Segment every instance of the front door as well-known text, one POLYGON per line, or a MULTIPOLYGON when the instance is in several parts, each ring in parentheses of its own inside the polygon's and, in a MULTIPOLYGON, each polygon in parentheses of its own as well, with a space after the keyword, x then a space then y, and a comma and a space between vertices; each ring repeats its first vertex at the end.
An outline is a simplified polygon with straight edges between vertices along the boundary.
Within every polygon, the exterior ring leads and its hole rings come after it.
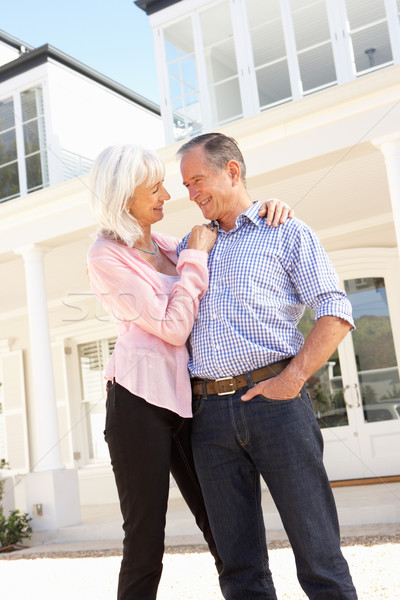
MULTIPOLYGON (((325 445, 324 459, 330 480, 379 477, 400 474, 400 389, 399 376, 384 277, 365 277, 358 279, 348 279, 342 282, 352 304, 356 330, 347 335, 330 359, 306 384, 323 434, 325 445)), ((306 335, 310 327, 310 319, 306 317, 300 326, 306 335)))

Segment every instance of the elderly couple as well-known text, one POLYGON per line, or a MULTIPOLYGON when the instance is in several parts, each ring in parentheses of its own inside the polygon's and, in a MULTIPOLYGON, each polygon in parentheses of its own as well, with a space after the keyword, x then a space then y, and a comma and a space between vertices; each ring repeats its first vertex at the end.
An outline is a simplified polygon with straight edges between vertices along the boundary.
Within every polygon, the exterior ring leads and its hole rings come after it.
POLYGON ((261 206, 252 202, 246 188, 246 166, 236 141, 222 134, 210 133, 190 139, 179 151, 183 184, 210 224, 196 227, 181 241, 150 229, 163 218, 163 203, 171 198, 163 185, 164 165, 154 153, 129 145, 106 148, 99 156, 92 170, 92 208, 98 224, 98 236, 88 252, 88 271, 93 291, 114 318, 120 335, 106 370, 107 400, 105 433, 119 496, 125 534, 117 600, 155 600, 161 575, 170 471, 196 520, 215 559, 222 593, 226 600, 277 600, 270 569, 261 504, 260 474, 265 481, 278 510, 295 555, 298 579, 306 595, 313 600, 356 600, 357 595, 341 549, 336 507, 322 460, 322 439, 304 383, 328 358, 353 325, 349 301, 337 285, 337 274, 312 229, 294 217, 285 204, 272 200, 261 206), (306 305, 315 310, 316 322, 305 343, 296 326, 306 305))

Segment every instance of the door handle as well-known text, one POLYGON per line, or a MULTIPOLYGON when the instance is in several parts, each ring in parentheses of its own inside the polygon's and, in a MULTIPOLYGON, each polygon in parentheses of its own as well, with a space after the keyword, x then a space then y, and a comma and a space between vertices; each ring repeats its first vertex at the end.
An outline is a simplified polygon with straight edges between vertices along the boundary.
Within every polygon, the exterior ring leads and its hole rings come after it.
POLYGON ((355 383, 351 385, 346 385, 343 390, 344 399, 345 403, 348 408, 360 407, 361 406, 359 389, 357 384, 355 383), (357 397, 356 404, 354 404, 350 403, 346 398, 346 391, 347 393, 350 389, 354 388, 356 392, 356 399, 357 397))

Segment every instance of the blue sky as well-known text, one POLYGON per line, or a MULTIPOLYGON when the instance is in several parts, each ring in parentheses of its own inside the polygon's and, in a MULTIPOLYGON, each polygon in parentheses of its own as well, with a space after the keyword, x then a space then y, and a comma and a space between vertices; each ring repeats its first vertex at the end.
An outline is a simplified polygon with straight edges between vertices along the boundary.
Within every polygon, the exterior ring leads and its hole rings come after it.
POLYGON ((149 99, 159 103, 159 96, 152 33, 147 15, 130 0, 67 0, 63 2, 52 0, 0 0, 0 29, 35 47, 48 43, 149 99))

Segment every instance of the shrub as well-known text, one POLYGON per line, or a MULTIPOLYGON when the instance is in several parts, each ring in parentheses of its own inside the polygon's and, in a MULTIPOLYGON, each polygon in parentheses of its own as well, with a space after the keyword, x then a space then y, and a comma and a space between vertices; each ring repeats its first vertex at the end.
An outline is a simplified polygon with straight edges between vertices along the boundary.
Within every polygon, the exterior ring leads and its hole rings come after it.
POLYGON ((14 545, 18 544, 25 538, 30 538, 32 530, 28 523, 32 520, 27 513, 22 513, 18 510, 11 511, 7 518, 3 513, 3 508, 1 504, 4 492, 5 480, 1 480, 1 470, 9 467, 8 464, 4 459, 1 459, 0 464, 0 549, 8 549, 12 550, 14 545))
POLYGON ((9 516, 7 519, 4 514, 0 514, 0 548, 12 546, 21 542, 25 538, 29 538, 32 531, 31 527, 29 526, 30 518, 27 513, 21 513, 18 509, 10 512, 9 516))

